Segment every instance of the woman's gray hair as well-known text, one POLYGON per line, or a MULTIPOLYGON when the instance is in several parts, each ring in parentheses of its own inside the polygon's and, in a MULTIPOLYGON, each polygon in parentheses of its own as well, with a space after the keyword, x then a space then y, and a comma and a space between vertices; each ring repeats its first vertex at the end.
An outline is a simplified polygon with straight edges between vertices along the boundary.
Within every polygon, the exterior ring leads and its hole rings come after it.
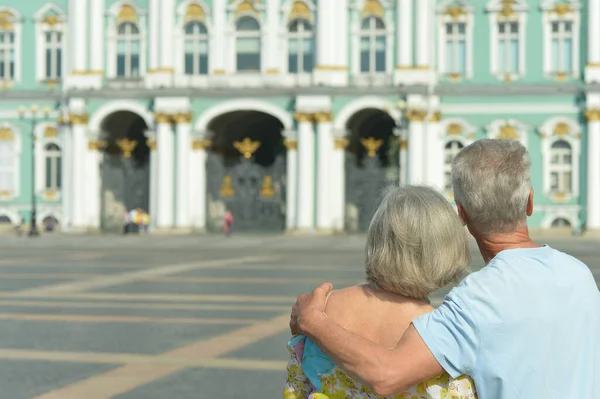
POLYGON ((468 219, 468 226, 474 233, 484 236, 501 233, 509 233, 526 224, 528 199, 532 188, 530 177, 531 162, 527 150, 520 142, 513 140, 499 140, 486 139, 477 141, 466 147, 455 157, 452 167, 452 179, 455 201, 463 207, 468 219))
POLYGON ((457 282, 467 270, 470 254, 466 229, 455 211, 446 198, 432 188, 420 186, 392 187, 385 195, 372 220, 368 231, 365 258, 365 265, 368 285, 374 289, 380 289, 416 299, 426 299, 430 293, 452 282, 457 282))

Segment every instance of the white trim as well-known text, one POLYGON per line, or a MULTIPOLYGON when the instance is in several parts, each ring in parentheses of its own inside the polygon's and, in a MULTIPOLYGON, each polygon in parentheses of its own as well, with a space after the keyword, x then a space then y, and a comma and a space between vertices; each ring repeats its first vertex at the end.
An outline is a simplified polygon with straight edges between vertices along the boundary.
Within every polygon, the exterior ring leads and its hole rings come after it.
POLYGON ((55 144, 60 148, 61 156, 64 156, 64 150, 60 132, 57 136, 58 137, 48 138, 44 136, 45 130, 49 127, 55 127, 59 133, 61 128, 54 122, 41 122, 36 125, 35 132, 36 141, 35 143, 36 171, 35 188, 36 196, 44 198, 45 200, 54 202, 59 200, 62 196, 61 194, 62 189, 55 192, 56 196, 55 198, 50 199, 45 196, 46 191, 45 182, 46 171, 45 156, 45 146, 48 144, 55 144))
POLYGON ((445 147, 450 142, 456 141, 462 144, 463 148, 473 143, 475 139, 476 127, 465 120, 461 118, 445 118, 439 123, 440 128, 439 130, 442 137, 441 144, 443 147, 443 153, 444 161, 443 159, 444 171, 444 184, 442 188, 445 192, 446 195, 449 200, 453 200, 453 193, 445 190, 446 177, 445 175, 447 171, 447 165, 445 157, 446 155, 445 147), (446 132, 450 124, 456 124, 461 126, 462 130, 461 134, 455 135, 451 135, 446 132))
POLYGON ((207 130, 210 122, 215 118, 226 113, 238 111, 256 111, 265 113, 273 116, 280 120, 284 127, 284 129, 292 129, 294 124, 293 119, 289 112, 278 106, 273 104, 258 100, 245 99, 241 100, 234 100, 223 102, 213 106, 202 113, 197 119, 194 125, 194 130, 197 132, 203 132, 207 130))
POLYGON ((8 198, 4 198, 0 200, 1 202, 5 202, 17 198, 21 195, 21 157, 23 146, 22 134, 22 130, 15 125, 11 123, 0 123, 0 128, 6 128, 10 129, 13 135, 14 157, 14 176, 13 174, 14 182, 14 191, 12 197, 8 198))
POLYGON ((445 0, 442 4, 438 5, 436 9, 439 16, 437 25, 438 35, 438 50, 437 52, 438 58, 437 62, 438 66, 438 72, 443 75, 449 74, 446 64, 446 24, 451 23, 465 23, 465 43, 466 47, 465 62, 465 74, 464 78, 469 79, 473 77, 473 40, 475 20, 473 14, 475 8, 463 0, 458 2, 464 13, 455 19, 445 13, 450 5, 455 2, 452 0, 445 0))
POLYGON ((497 119, 490 124, 485 127, 487 131, 487 136, 491 139, 497 139, 501 128, 507 125, 514 128, 519 137, 519 140, 523 146, 527 147, 527 138, 529 127, 519 121, 512 119, 497 119))
POLYGON ((226 51, 225 70, 230 71, 244 75, 255 75, 262 74, 267 68, 268 61, 267 48, 268 39, 266 27, 268 23, 265 14, 265 6, 259 2, 252 2, 256 12, 245 12, 240 14, 236 14, 236 10, 239 4, 247 0, 236 0, 227 6, 227 25, 229 29, 225 29, 225 39, 227 44, 226 48, 230 51, 226 51), (259 25, 259 36, 261 45, 260 56, 260 71, 237 71, 237 24, 238 20, 245 17, 250 17, 255 19, 259 25))
POLYGON ((105 104, 96 111, 89 120, 88 126, 88 130, 94 132, 101 132, 101 125, 104 119, 112 113, 120 111, 128 111, 136 114, 143 118, 148 128, 151 128, 154 124, 152 113, 142 104, 134 101, 126 100, 120 100, 116 101, 112 101, 105 104))
POLYGON ((579 137, 582 128, 573 118, 560 117, 556 117, 547 120, 538 130, 541 135, 541 148, 543 163, 543 185, 544 195, 556 202, 561 202, 570 200, 574 198, 579 198, 580 192, 579 182, 580 178, 581 143, 579 137), (566 142, 571 146, 571 180, 572 190, 570 193, 566 193, 563 199, 557 200, 551 190, 551 163, 551 147, 553 143, 562 140, 566 142), (569 127, 569 134, 562 136, 553 135, 553 130, 558 123, 566 123, 569 127))
MULTIPOLYGON (((14 67, 14 79, 7 82, 12 83, 21 83, 22 73, 21 69, 22 67, 22 30, 23 20, 21 15, 15 8, 11 7, 4 6, 0 6, 0 11, 6 11, 12 13, 14 18, 12 22, 13 26, 14 41, 13 46, 15 54, 14 67)), ((0 76, 0 81, 2 80, 0 76)))
POLYGON ((7 206, 3 206, 1 207, 0 208, 0 217, 4 216, 10 219, 10 221, 13 226, 20 225, 21 223, 21 216, 18 211, 19 210, 12 210, 6 207, 7 206))
POLYGON ((377 109, 382 111, 389 115, 397 123, 402 119, 402 115, 401 111, 387 100, 379 97, 369 96, 361 97, 349 103, 342 108, 335 118, 334 123, 334 129, 338 129, 341 130, 346 129, 346 126, 351 117, 358 112, 364 109, 377 109))
POLYGON ((529 114, 533 113, 548 114, 577 114, 581 111, 578 106, 568 103, 552 103, 548 104, 542 103, 507 103, 499 104, 465 103, 463 104, 441 104, 441 110, 444 115, 451 114, 461 115, 480 114, 529 114))
POLYGON ((48 3, 35 13, 34 18, 36 22, 35 26, 36 46, 36 57, 35 61, 36 67, 36 78, 38 82, 44 82, 48 80, 46 76, 46 43, 45 34, 48 32, 58 32, 62 34, 61 47, 61 76, 56 77, 58 81, 62 80, 67 74, 67 42, 68 38, 67 31, 67 21, 65 12, 59 7, 52 3, 48 3), (51 11, 54 11, 61 19, 55 26, 51 26, 43 22, 43 18, 51 11))
POLYGON ((555 0, 547 0, 539 7, 544 11, 542 15, 543 25, 543 52, 544 50, 543 64, 544 72, 547 78, 551 78, 558 71, 552 71, 552 32, 551 28, 552 22, 556 22, 563 21, 572 22, 572 59, 571 72, 568 76, 575 78, 579 77, 580 69, 580 64, 579 60, 580 52, 579 48, 580 44, 581 3, 578 1, 568 0, 569 7, 575 11, 564 15, 560 16, 550 11, 559 3, 555 0))
MULTIPOLYGON (((59 226, 62 225, 62 212, 49 209, 44 209, 39 213, 38 217, 38 221, 40 224, 43 223, 44 219, 51 217, 57 220, 59 226)), ((43 224, 41 227, 42 231, 44 230, 43 224)))
POLYGON ((308 22, 312 25, 313 43, 313 69, 317 62, 317 8, 313 1, 307 0, 286 0, 280 9, 279 39, 279 47, 283 59, 280 60, 281 70, 282 74, 296 76, 305 76, 310 77, 312 70, 308 73, 301 72, 294 74, 289 73, 289 40, 290 36, 289 29, 289 24, 293 21, 290 17, 291 8, 294 3, 299 2, 304 3, 309 9, 311 13, 311 18, 308 22))
POLYGON ((580 220, 579 215, 579 209, 571 209, 564 207, 566 208, 559 208, 545 211, 546 213, 540 225, 541 228, 546 229, 551 229, 554 221, 558 219, 563 219, 568 220, 571 224, 570 228, 576 228, 579 224, 580 220))
POLYGON ((179 75, 185 75, 185 34, 184 29, 186 25, 186 21, 184 19, 188 5, 195 4, 201 7, 204 11, 205 15, 205 19, 201 21, 207 29, 208 43, 208 76, 214 68, 213 59, 213 52, 212 50, 216 44, 214 41, 212 18, 212 10, 204 1, 198 0, 187 0, 178 5, 176 12, 176 24, 174 30, 174 50, 175 55, 174 66, 175 73, 179 75))

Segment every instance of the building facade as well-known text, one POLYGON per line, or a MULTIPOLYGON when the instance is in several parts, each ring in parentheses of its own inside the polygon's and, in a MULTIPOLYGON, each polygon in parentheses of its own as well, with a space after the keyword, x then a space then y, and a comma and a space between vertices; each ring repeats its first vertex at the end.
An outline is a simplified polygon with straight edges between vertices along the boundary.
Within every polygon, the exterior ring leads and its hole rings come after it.
POLYGON ((473 141, 487 137, 519 140, 530 150, 537 207, 530 221, 532 228, 600 229, 600 0, 326 0, 5 0, 0 8, 0 220, 9 223, 28 220, 34 195, 38 205, 39 219, 58 221, 63 231, 120 230, 125 212, 137 208, 150 212, 153 231, 219 231, 225 211, 231 210, 240 229, 282 231, 365 231, 386 183, 423 183, 441 188, 451 201, 450 162, 459 150, 473 141))

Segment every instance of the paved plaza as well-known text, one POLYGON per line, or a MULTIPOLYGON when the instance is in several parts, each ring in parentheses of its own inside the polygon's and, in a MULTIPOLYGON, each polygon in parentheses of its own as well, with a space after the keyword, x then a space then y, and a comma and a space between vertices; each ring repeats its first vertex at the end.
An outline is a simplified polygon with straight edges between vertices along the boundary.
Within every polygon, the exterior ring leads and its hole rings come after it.
MULTIPOLYGON (((220 236, 192 237, 49 236, 33 239, 7 236, 0 244, 0 399, 128 399, 281 398, 287 354, 285 344, 289 338, 288 325, 290 307, 298 294, 307 292, 323 281, 329 280, 339 287, 360 283, 364 279, 361 265, 364 236, 338 237, 236 236, 228 240, 220 236)), ((571 253, 589 264, 598 282, 600 278, 599 241, 566 238, 542 240, 548 244, 571 253)), ((475 254, 473 270, 482 266, 481 256, 475 254)), ((439 303, 447 289, 435 294, 432 302, 439 303)))

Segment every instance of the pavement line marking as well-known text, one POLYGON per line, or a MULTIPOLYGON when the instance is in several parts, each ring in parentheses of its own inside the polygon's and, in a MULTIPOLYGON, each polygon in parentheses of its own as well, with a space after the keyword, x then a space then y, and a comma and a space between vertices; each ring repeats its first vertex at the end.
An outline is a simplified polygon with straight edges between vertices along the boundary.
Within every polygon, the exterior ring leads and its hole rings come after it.
POLYGON ((171 365, 182 366, 186 368, 193 367, 234 369, 243 370, 267 370, 276 371, 285 370, 287 362, 283 361, 268 361, 257 359, 204 358, 186 358, 174 356, 160 356, 119 353, 70 352, 64 352, 10 349, 0 349, 0 359, 5 360, 27 360, 94 364, 133 365, 171 365))
MULTIPOLYGON (((229 283, 252 284, 296 284, 300 283, 317 284, 321 284, 324 280, 321 278, 284 278, 274 277, 258 278, 250 277, 246 278, 224 277, 153 277, 142 280, 144 281, 182 283, 229 283)), ((363 283, 356 279, 334 279, 334 282, 340 284, 348 283, 352 284, 363 283)))
POLYGON ((89 274, 67 273, 0 273, 0 279, 61 279, 76 279, 97 278, 107 276, 107 274, 89 274))
POLYGON ((269 305, 221 304, 185 304, 167 303, 163 304, 159 303, 134 303, 104 302, 100 301, 96 302, 64 301, 30 301, 17 299, 8 301, 0 301, 0 307, 4 306, 13 307, 29 307, 52 308, 56 307, 65 308, 100 308, 104 309, 108 308, 119 309, 157 309, 180 310, 210 310, 233 311, 273 311, 277 312, 289 310, 289 305, 269 305))
MULTIPOLYGON (((178 364, 126 364, 126 365, 41 395, 31 399, 110 399, 162 378, 169 376, 186 368, 186 366, 178 364)), ((215 358, 277 334, 288 329, 289 314, 287 313, 269 320, 261 321, 246 327, 208 339, 198 341, 158 356, 168 358, 174 357, 188 359, 215 358)))
POLYGON ((57 294, 50 295, 43 293, 13 294, 12 296, 10 292, 2 292, 0 297, 17 298, 45 298, 72 299, 79 300, 84 299, 138 301, 186 302, 229 302, 252 303, 276 303, 293 304, 297 298, 296 296, 260 296, 222 295, 180 294, 147 294, 91 293, 57 294))
POLYGON ((47 296, 53 296, 57 294, 74 293, 136 282, 144 278, 151 277, 165 276, 203 268, 218 267, 229 264, 241 263, 260 262, 274 259, 274 257, 242 257, 223 260, 213 260, 209 261, 170 265, 106 276, 89 280, 64 283, 60 284, 45 286, 20 291, 7 295, 12 297, 47 296))
POLYGON ((0 313, 0 320, 40 321, 54 322, 58 321, 63 322, 114 323, 158 323, 216 325, 245 325, 253 323, 256 320, 250 319, 216 318, 175 318, 135 316, 103 315, 80 315, 58 314, 38 314, 16 313, 0 313))
POLYGON ((266 270, 289 271, 303 271, 307 270, 314 271, 337 271, 350 272, 365 273, 364 268, 360 267, 337 266, 331 265, 278 265, 262 264, 260 265, 250 265, 246 266, 242 265, 234 265, 223 267, 220 269, 231 270, 266 270))

